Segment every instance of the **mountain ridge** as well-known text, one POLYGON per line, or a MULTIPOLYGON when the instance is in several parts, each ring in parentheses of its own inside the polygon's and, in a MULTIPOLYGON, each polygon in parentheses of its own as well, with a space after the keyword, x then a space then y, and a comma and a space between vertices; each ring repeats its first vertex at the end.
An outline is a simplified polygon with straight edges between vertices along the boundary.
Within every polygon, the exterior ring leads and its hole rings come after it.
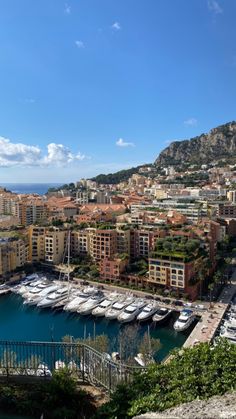
POLYGON ((193 164, 197 166, 214 162, 225 161, 228 163, 236 164, 236 121, 232 121, 211 129, 208 133, 204 133, 198 136, 189 139, 172 141, 170 145, 160 152, 158 156, 152 164, 144 164, 135 168, 135 167, 106 175, 104 174, 93 177, 92 180, 105 184, 113 183, 114 184, 127 180, 133 174, 140 173, 140 168, 147 166, 152 167, 154 172, 161 171, 162 168, 168 166, 184 166, 193 164))
POLYGON ((202 134, 193 138, 180 141, 174 141, 160 153, 154 163, 157 166, 176 165, 184 163, 193 164, 199 163, 203 164, 207 164, 216 160, 230 159, 233 157, 232 154, 236 153, 236 121, 230 122, 212 129, 206 134, 202 134))

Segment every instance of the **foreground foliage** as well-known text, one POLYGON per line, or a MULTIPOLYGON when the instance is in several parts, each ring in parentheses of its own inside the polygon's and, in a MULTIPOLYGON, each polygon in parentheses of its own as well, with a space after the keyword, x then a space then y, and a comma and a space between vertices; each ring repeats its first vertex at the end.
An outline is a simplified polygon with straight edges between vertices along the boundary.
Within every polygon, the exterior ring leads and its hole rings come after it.
POLYGON ((189 402, 197 398, 206 399, 214 395, 222 395, 226 392, 236 389, 236 345, 230 345, 226 340, 220 340, 217 346, 212 346, 206 343, 200 344, 192 348, 184 349, 173 352, 173 357, 169 363, 158 365, 151 365, 145 373, 138 374, 134 379, 132 385, 123 385, 118 388, 111 398, 110 402, 100 408, 95 419, 126 419, 138 414, 153 411, 161 411, 183 403, 189 402))
POLYGON ((0 384, 0 410, 9 413, 19 414, 34 418, 41 417, 42 413, 44 419, 82 419, 91 418, 95 411, 95 408, 89 395, 85 392, 78 389, 75 381, 70 375, 69 371, 65 369, 61 369, 54 373, 51 381, 39 385, 33 384, 24 384, 20 385, 8 384, 0 384))

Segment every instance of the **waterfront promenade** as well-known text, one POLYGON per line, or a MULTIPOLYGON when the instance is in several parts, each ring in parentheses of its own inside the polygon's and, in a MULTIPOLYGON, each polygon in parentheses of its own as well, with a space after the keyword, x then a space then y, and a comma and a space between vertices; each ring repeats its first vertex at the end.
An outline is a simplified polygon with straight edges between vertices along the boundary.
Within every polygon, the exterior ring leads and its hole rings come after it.
POLYGON ((198 343, 205 342, 211 342, 214 337, 219 326, 232 299, 236 292, 236 271, 235 269, 230 280, 230 284, 226 285, 223 290, 219 297, 217 302, 212 303, 211 307, 207 311, 203 313, 200 320, 195 327, 190 335, 184 343, 183 347, 190 347, 198 343))

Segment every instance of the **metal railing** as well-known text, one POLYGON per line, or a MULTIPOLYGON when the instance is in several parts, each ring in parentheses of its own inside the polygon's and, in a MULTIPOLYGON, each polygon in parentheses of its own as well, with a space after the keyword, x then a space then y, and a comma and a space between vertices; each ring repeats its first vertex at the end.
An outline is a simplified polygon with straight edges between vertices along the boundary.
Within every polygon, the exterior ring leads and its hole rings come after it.
POLYGON ((106 353, 100 353, 94 349, 84 344, 80 343, 46 342, 28 342, 6 341, 0 341, 0 377, 8 377, 12 376, 25 377, 40 377, 43 379, 49 379, 54 371, 59 369, 65 367, 70 371, 71 375, 80 380, 90 383, 94 385, 98 385, 111 392, 115 390, 118 384, 132 382, 135 371, 136 372, 144 369, 140 367, 130 366, 117 362, 112 361, 106 353))

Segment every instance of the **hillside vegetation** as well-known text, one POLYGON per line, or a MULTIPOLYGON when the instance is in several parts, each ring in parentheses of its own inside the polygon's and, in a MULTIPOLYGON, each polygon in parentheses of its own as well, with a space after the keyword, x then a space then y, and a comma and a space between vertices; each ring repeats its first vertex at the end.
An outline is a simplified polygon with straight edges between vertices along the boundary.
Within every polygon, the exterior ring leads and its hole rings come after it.
POLYGON ((102 406, 95 417, 97 419, 127 419, 139 414, 147 412, 159 412, 183 403, 190 402, 196 399, 200 399, 204 400, 216 395, 223 395, 228 391, 232 391, 236 389, 236 345, 229 344, 226 340, 221 340, 215 347, 206 343, 200 344, 192 348, 177 350, 173 353, 172 359, 166 364, 155 364, 150 366, 146 372, 137 374, 132 385, 125 384, 119 387, 116 392, 112 395, 110 402, 102 406))

